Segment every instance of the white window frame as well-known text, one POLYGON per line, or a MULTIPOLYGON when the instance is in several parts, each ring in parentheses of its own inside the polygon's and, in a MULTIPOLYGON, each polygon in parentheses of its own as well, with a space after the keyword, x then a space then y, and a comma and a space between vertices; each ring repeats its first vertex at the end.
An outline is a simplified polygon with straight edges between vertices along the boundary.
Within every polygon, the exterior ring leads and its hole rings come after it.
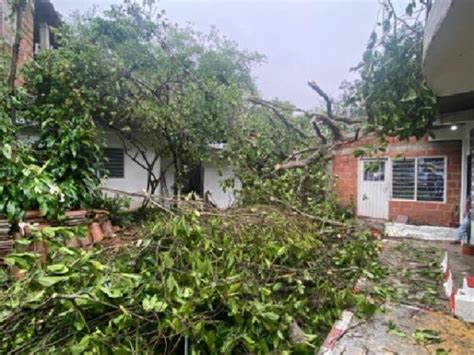
POLYGON ((425 156, 407 157, 401 157, 400 159, 415 159, 415 175, 414 198, 412 199, 393 198, 393 162, 399 159, 391 159, 390 170, 390 200, 393 201, 401 201, 399 202, 407 201, 421 203, 426 203, 443 204, 447 203, 447 185, 448 175, 447 156, 437 155, 429 155, 425 156), (417 200, 418 176, 418 159, 424 159, 427 158, 442 158, 444 161, 444 178, 443 197, 443 201, 421 201, 417 200))

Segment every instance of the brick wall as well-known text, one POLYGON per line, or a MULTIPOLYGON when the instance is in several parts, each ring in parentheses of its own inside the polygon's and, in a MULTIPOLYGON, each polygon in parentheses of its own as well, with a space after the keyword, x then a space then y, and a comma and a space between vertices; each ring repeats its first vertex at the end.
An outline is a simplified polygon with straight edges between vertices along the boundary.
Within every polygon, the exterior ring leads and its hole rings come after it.
MULTIPOLYGON (((33 13, 34 15, 33 5, 28 5, 24 12, 22 20, 21 37, 18 61, 18 66, 17 68, 18 74, 16 83, 20 85, 24 82, 21 73, 21 71, 25 64, 32 60, 34 55, 34 22, 33 13)), ((13 42, 14 44, 15 30, 15 22, 7 16, 11 13, 8 3, 8 0, 0 0, 0 5, 2 16, 2 20, 0 20, 0 50, 3 52, 7 52, 11 53, 13 42)))
MULTIPOLYGON (((448 226, 453 216, 453 212, 459 209, 459 204, 461 188, 461 163, 462 145, 461 141, 430 142, 425 138, 419 141, 412 139, 408 142, 401 142, 396 139, 390 139, 388 148, 383 156, 393 158, 402 156, 407 157, 446 156, 447 160, 447 180, 446 203, 389 200, 389 217, 392 221, 399 215, 408 215, 410 223, 419 224, 448 226)), ((353 156, 354 149, 368 143, 374 143, 375 138, 367 138, 361 141, 343 146, 337 151, 332 163, 335 188, 342 202, 346 204, 352 201, 357 204, 358 170, 358 159, 353 156)))

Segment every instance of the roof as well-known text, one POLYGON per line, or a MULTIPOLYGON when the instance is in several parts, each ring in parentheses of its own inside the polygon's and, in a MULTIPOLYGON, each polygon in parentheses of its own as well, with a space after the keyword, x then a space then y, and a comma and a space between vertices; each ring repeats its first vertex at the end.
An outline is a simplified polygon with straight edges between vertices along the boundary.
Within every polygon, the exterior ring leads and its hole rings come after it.
POLYGON ((53 4, 48 0, 36 0, 35 5, 35 22, 40 23, 46 23, 53 27, 59 27, 61 24, 61 20, 59 14, 55 9, 53 4))

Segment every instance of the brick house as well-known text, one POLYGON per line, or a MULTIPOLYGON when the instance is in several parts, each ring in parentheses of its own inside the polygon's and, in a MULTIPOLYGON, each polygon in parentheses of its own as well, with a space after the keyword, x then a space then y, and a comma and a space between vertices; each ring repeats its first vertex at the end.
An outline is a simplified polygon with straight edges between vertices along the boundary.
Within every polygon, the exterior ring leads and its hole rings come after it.
MULTIPOLYGON (((474 202, 474 178, 472 168, 474 157, 474 127, 474 22, 474 0, 444 0, 434 2, 428 17, 424 33, 422 71, 426 82, 439 99, 439 115, 434 123, 433 138, 428 136, 418 141, 412 139, 406 142, 390 139, 386 153, 379 156, 368 158, 354 158, 354 151, 365 144, 375 142, 375 137, 366 138, 351 144, 347 144, 336 151, 332 164, 332 168, 336 189, 343 203, 352 203, 357 207, 357 215, 390 220, 396 219, 400 215, 408 216, 409 223, 442 226, 451 226, 462 219, 463 211, 468 195, 474 202)), ((471 225, 474 225, 474 209, 471 205, 471 225)), ((474 237, 474 227, 470 234, 474 237)))
POLYGON ((355 204, 358 216, 395 220, 399 215, 407 216, 410 223, 424 225, 452 226, 459 222, 460 218, 459 210, 468 194, 468 165, 466 145, 470 137, 463 137, 463 133, 444 128, 434 131, 435 138, 425 137, 419 140, 413 139, 406 141, 390 138, 385 153, 374 156, 358 158, 353 155, 356 149, 376 142, 376 137, 370 136, 353 143, 347 143, 337 150, 332 161, 332 170, 336 190, 344 204, 355 204))
MULTIPOLYGON (((32 60, 35 54, 42 50, 50 48, 54 45, 54 36, 51 29, 57 27, 61 24, 60 17, 49 0, 38 0, 29 2, 28 3, 23 13, 21 25, 21 38, 20 42, 17 71, 18 70, 17 84, 22 84, 21 70, 25 64, 32 60)), ((7 0, 0 0, 0 52, 5 52, 10 53, 14 44, 16 23, 10 6, 7 0)))

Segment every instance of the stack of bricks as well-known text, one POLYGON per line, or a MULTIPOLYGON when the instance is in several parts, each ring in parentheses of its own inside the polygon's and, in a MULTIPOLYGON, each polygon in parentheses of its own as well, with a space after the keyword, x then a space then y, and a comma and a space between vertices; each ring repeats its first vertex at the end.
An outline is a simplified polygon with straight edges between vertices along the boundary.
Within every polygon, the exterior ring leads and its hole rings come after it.
POLYGON ((13 240, 10 234, 11 229, 11 225, 4 215, 0 215, 0 261, 4 256, 10 252, 13 246, 13 240))

